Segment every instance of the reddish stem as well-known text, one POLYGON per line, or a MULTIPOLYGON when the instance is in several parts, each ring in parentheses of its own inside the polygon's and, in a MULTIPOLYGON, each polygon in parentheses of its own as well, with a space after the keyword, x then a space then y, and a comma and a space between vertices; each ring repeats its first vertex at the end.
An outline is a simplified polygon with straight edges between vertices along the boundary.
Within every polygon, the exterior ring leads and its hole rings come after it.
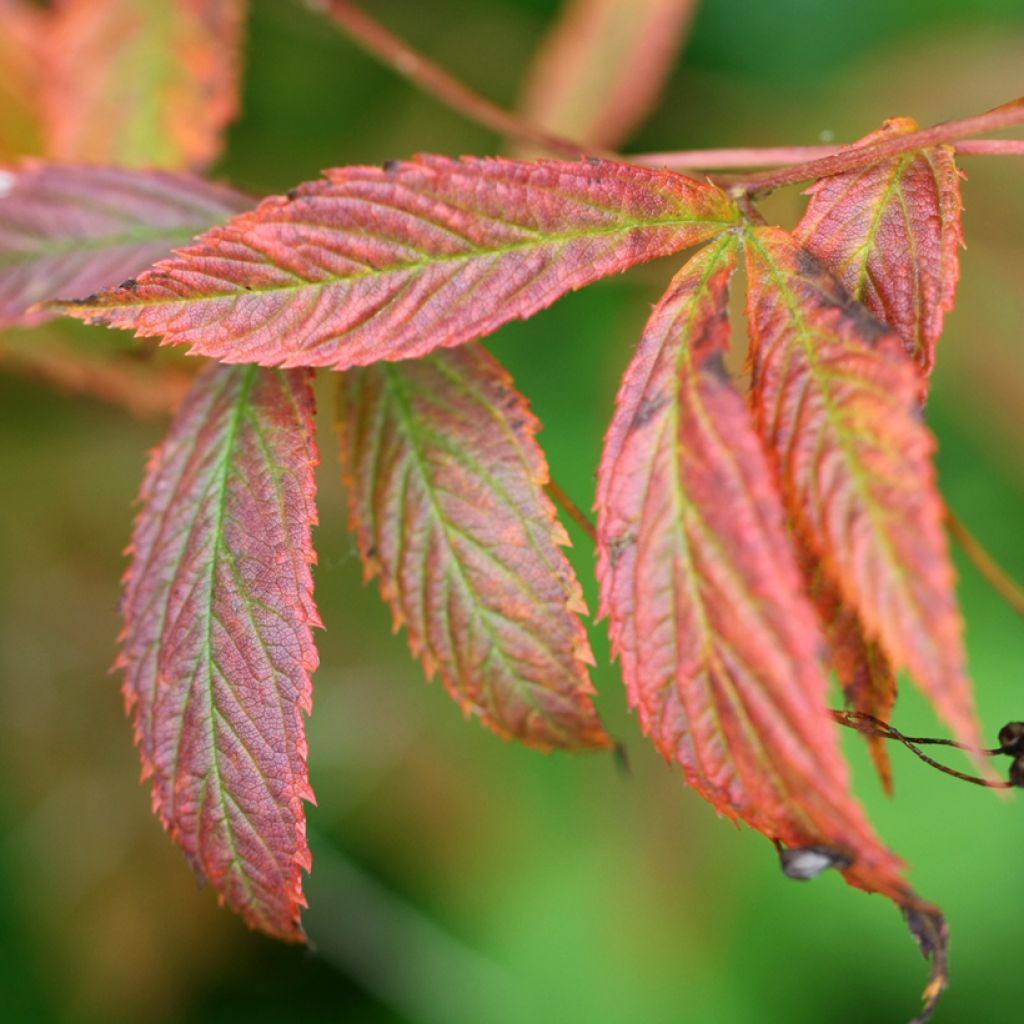
POLYGON ((525 121, 470 89, 348 0, 307 0, 308 5, 333 19, 352 40, 424 91, 471 120, 504 136, 537 146, 564 157, 578 159, 588 153, 608 158, 615 155, 608 152, 585 147, 581 144, 546 131, 525 121))
MULTIPOLYGON (((678 170, 718 170, 791 165, 834 155, 845 147, 838 145, 744 148, 731 148, 631 154, 624 158, 638 164, 678 170)), ((958 156, 1005 155, 1024 156, 1024 140, 992 139, 958 141, 954 147, 958 156)))
POLYGON ((774 170, 769 170, 725 179, 729 183, 751 195, 779 187, 849 171, 918 149, 951 142, 965 137, 1024 125, 1024 98, 1019 98, 985 113, 954 121, 945 122, 911 133, 883 138, 872 144, 849 148, 841 152, 774 170))

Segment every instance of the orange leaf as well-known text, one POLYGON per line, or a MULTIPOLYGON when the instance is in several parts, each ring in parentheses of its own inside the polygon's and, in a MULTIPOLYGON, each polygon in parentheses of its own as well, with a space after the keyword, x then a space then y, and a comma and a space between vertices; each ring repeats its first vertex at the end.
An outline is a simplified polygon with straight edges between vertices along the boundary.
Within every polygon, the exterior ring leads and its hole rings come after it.
MULTIPOLYGON (((962 242, 960 179, 951 145, 910 152, 874 165, 819 180, 807 192, 813 197, 794 235, 838 277, 850 294, 903 338, 909 352, 927 374, 933 369, 935 346, 942 331, 944 314, 952 309, 959 276, 959 252, 962 242)), ((918 125, 910 118, 893 118, 881 129, 856 142, 854 148, 918 130, 918 125)))
MULTIPOLYGON (((899 860, 881 844, 851 792, 836 730, 826 713, 827 680, 820 662, 821 639, 814 611, 805 594, 772 472, 743 399, 726 375, 721 358, 728 344, 727 289, 737 261, 738 238, 730 237, 711 244, 683 267, 654 311, 622 385, 599 474, 599 568, 603 613, 609 617, 613 651, 620 658, 631 704, 639 709, 641 724, 666 758, 681 763, 688 781, 719 810, 794 848, 820 847, 810 858, 818 867, 838 857, 849 882, 903 902, 911 898, 899 860)), ((787 869, 796 876, 804 869, 794 861, 787 869)))
POLYGON ((748 232, 748 315, 752 340, 753 404, 760 432, 772 450, 792 517, 843 598, 860 617, 869 638, 877 640, 895 667, 909 670, 956 734, 970 746, 980 746, 971 688, 966 674, 963 635, 932 461, 934 440, 921 421, 917 400, 920 377, 899 339, 854 301, 821 263, 780 228, 759 228, 748 232))
POLYGON ((49 27, 43 100, 48 130, 48 156, 58 160, 78 160, 170 168, 202 168, 220 155, 223 130, 237 113, 240 52, 246 5, 242 0, 58 0, 49 27))

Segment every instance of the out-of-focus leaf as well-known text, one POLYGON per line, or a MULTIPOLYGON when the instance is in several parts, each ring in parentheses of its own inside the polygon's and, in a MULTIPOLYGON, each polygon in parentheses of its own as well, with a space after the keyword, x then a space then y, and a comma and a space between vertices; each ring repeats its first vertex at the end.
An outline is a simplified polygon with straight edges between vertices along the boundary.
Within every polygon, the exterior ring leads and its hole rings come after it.
POLYGON ((37 152, 42 144, 38 107, 38 90, 41 79, 41 47, 44 36, 44 13, 25 0, 0 0, 0 161, 9 160, 21 155, 37 152))
POLYGON ((47 155, 56 160, 109 162, 123 165, 202 169, 221 154, 223 130, 237 112, 241 48, 246 6, 242 0, 56 0, 54 13, 48 22, 43 100, 48 136, 47 155))
POLYGON ((138 335, 157 335, 226 362, 254 361, 264 365, 347 367, 423 355, 439 346, 455 346, 492 331, 511 319, 529 317, 565 293, 636 264, 698 243, 734 223, 739 213, 720 190, 676 174, 609 162, 525 163, 504 160, 423 156, 414 162, 339 169, 282 197, 272 197, 138 278, 137 288, 116 289, 82 302, 63 304, 64 311, 87 321, 136 330, 138 335))
POLYGON ((133 170, 26 161, 14 169, 0 172, 0 325, 36 323, 48 313, 29 309, 38 302, 90 292, 113 286, 138 273, 220 221, 253 205, 253 201, 237 192, 183 173, 133 170))
POLYGON ((313 468, 318 458, 313 436, 313 402, 308 372, 213 366, 199 375, 161 446, 153 454, 142 490, 123 599, 124 626, 119 664, 126 672, 124 694, 133 719, 145 777, 152 777, 154 809, 195 870, 252 927, 286 940, 303 941, 301 872, 310 868, 303 801, 314 799, 307 775, 304 716, 311 708, 310 674, 318 662, 310 628, 319 623, 312 595, 310 529, 315 520, 313 468))
POLYGON ((602 147, 616 147, 640 124, 655 104, 697 8, 697 0, 568 0, 558 21, 539 50, 525 81, 520 106, 523 115, 531 122, 585 144, 602 147))
POLYGON ((932 968, 930 981, 923 994, 924 1005, 921 1012, 910 1024, 925 1024, 932 1019, 940 999, 948 984, 948 962, 949 930, 946 920, 938 908, 925 906, 904 908, 904 915, 909 928, 925 959, 931 962, 932 968))
POLYGON ((728 345, 727 290, 737 259, 738 239, 729 237, 704 249, 678 274, 651 317, 620 390, 598 479, 598 529, 602 611, 609 619, 613 650, 621 662, 631 704, 638 709, 642 726, 666 758, 681 763, 688 781, 720 811, 793 848, 826 848, 851 883, 902 902, 910 897, 899 860, 880 842, 851 792, 836 730, 827 717, 827 681, 820 659, 822 642, 814 610, 806 596, 773 475, 744 400, 728 378, 721 359, 728 345))
POLYGON ((579 584, 559 546, 569 542, 543 489, 549 478, 546 463, 535 437, 539 425, 502 367, 478 344, 417 359, 349 371, 342 382, 342 461, 349 492, 351 519, 368 579, 379 575, 382 594, 392 607, 396 627, 407 625, 412 649, 431 676, 437 670, 456 703, 504 738, 514 737, 539 748, 587 749, 612 746, 594 709, 587 665, 593 660, 579 613, 586 611, 579 584))
POLYGON ((895 668, 907 668, 958 736, 970 746, 980 746, 971 688, 966 674, 963 635, 932 461, 935 440, 921 422, 917 401, 921 377, 899 339, 857 303, 823 265, 780 228, 756 228, 747 233, 748 313, 752 342, 752 399, 760 431, 772 451, 793 521, 846 602, 860 618, 869 639, 877 640, 895 668))
MULTIPOLYGON (((944 314, 952 309, 959 276, 959 252, 962 242, 960 179, 951 146, 940 146, 913 152, 854 171, 822 179, 807 190, 813 197, 794 235, 834 273, 852 295, 903 338, 909 352, 927 375, 933 368, 936 343, 942 331, 944 314)), ((919 129, 911 118, 893 118, 882 129, 857 142, 855 146, 868 145, 895 134, 907 134, 919 129)))

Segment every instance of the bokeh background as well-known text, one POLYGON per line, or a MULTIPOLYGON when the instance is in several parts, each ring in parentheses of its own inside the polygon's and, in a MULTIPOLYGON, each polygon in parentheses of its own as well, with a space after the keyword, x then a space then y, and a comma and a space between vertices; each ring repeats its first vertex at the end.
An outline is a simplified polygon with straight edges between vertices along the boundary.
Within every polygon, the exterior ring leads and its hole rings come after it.
MULTIPOLYGON (((253 936, 202 891, 151 815, 111 665, 122 558, 145 456, 165 424, 34 384, 0 363, 0 1011, 7 1020, 97 1022, 331 1021, 420 1024, 904 1021, 915 1013, 927 970, 894 908, 827 875, 806 886, 783 879, 769 843, 719 820, 644 743, 608 657, 604 626, 593 628, 600 710, 630 753, 631 775, 620 774, 609 757, 546 756, 504 744, 462 717, 438 684, 426 685, 373 588, 365 588, 345 520, 331 418, 332 380, 322 377, 318 598, 325 623, 310 736, 310 769, 320 806, 309 811, 315 867, 307 885, 312 953, 253 936)), ((1024 93, 1024 9, 1018 0, 860 0, 854 2, 705 0, 658 109, 631 141, 633 150, 850 141, 900 113, 928 122, 976 113, 1024 93)), ((966 242, 959 302, 941 343, 928 419, 939 438, 941 486, 951 505, 1011 571, 1024 579, 1024 338, 1024 166, 1018 158, 965 160, 966 242)), ((503 142, 421 95, 364 56, 327 23, 290 0, 254 0, 243 107, 216 175, 257 192, 280 191, 330 165, 400 158, 417 151, 492 154, 503 142)), ((844 736, 860 791, 884 837, 912 864, 912 884, 946 909, 952 931, 952 985, 936 1019, 947 1023, 1007 1019, 1019 1007, 1024 806, 936 774, 895 748, 896 799, 883 797, 856 735, 844 736)), ((510 325, 489 341, 540 414, 554 477, 586 507, 616 386, 650 308, 673 269, 662 261, 567 298, 529 323, 510 325)), ((490 97, 513 104, 530 54, 559 11, 556 0, 391 0, 366 7, 490 97)), ((1024 714, 1024 626, 958 554, 972 668, 987 736, 1024 714)), ((51 327, 84 352, 132 349, 132 341, 99 329, 51 327)), ((908 684, 895 716, 904 731, 936 734, 941 728, 908 684)), ((801 197, 793 189, 770 200, 768 214, 790 227, 799 215, 801 197)), ((577 530, 573 556, 595 608, 592 549, 577 530)), ((9 344, 31 345, 36 334, 12 332, 9 344)))

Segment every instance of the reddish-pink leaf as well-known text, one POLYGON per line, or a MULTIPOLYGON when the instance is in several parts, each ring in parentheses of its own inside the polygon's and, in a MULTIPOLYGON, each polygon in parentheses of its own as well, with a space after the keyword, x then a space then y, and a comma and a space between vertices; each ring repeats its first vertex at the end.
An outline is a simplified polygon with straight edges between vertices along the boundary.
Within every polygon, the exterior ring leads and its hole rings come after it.
POLYGON ((642 122, 656 102, 697 7, 697 0, 570 0, 540 50, 525 83, 521 107, 526 119, 548 130, 596 147, 618 146, 642 122))
POLYGON ((154 809, 195 869, 250 926, 286 940, 303 941, 301 871, 310 867, 303 801, 313 799, 307 775, 304 716, 311 708, 311 673, 318 663, 310 627, 320 624, 312 596, 310 527, 315 521, 313 468, 318 458, 313 435, 313 400, 307 372, 212 366, 198 376, 166 439, 152 457, 143 487, 123 601, 125 623, 120 664, 126 671, 124 694, 134 718, 144 777, 152 777, 154 809))
POLYGON ((492 331, 511 319, 528 317, 567 292, 638 263, 679 250, 710 237, 735 221, 739 213, 721 191, 676 174, 613 163, 527 163, 489 159, 424 156, 413 162, 340 169, 238 217, 139 278, 137 288, 116 290, 62 308, 81 319, 158 336, 226 362, 252 361, 265 365, 347 367, 423 355, 439 346, 455 346, 492 331))
POLYGON ((858 614, 869 638, 877 640, 895 668, 907 668, 958 736, 971 746, 980 746, 970 684, 966 675, 963 634, 932 461, 934 440, 921 421, 917 401, 921 377, 898 339, 856 302, 820 262, 780 228, 758 228, 747 233, 748 315, 752 340, 753 402, 759 428, 773 454, 792 518, 847 604, 858 614))
POLYGON ((237 112, 241 45, 246 7, 244 0, 57 0, 48 27, 43 99, 48 131, 48 155, 57 160, 109 162, 134 166, 205 167, 220 154, 224 129, 237 112))
MULTIPOLYGON (((835 585, 816 563, 805 574, 823 625, 828 647, 829 663, 841 684, 846 702, 853 710, 888 722, 897 697, 897 680, 889 661, 877 642, 866 637, 859 617, 843 600, 835 585)), ((893 789, 891 765, 886 737, 868 732, 866 737, 870 753, 885 791, 891 796, 893 789)))
POLYGON ((504 738, 515 737, 538 748, 588 749, 611 746, 594 708, 588 670, 593 658, 578 613, 586 612, 579 584, 559 546, 569 542, 543 489, 548 480, 547 464, 534 436, 540 427, 503 368, 478 344, 451 351, 441 351, 421 360, 387 363, 346 373, 342 390, 342 458, 350 499, 351 520, 368 579, 377 576, 397 627, 407 625, 412 649, 431 676, 436 669, 456 703, 504 738))
POLYGON ((47 314, 28 310, 38 302, 86 293, 117 284, 138 273, 215 224, 254 204, 238 192, 180 173, 27 162, 0 174, 0 325, 36 322, 47 314))
POLYGON ((728 378, 721 359, 728 344, 727 290, 737 260, 738 238, 727 238, 704 249, 678 274, 651 317, 620 390, 599 475, 599 569, 603 613, 608 616, 614 653, 621 661, 630 701, 661 753, 682 765, 688 781, 719 810, 792 847, 822 846, 846 860, 845 875, 853 884, 905 901, 910 898, 900 861, 881 844, 852 794, 836 731, 827 716, 827 680, 820 662, 821 638, 814 611, 804 592, 791 539, 785 529, 782 502, 744 400, 728 378))
MULTIPOLYGON (((959 252, 962 242, 960 179, 951 145, 912 152, 854 171, 822 179, 808 190, 813 197, 794 235, 834 273, 852 295, 903 338, 909 352, 926 373, 932 372, 936 344, 942 330, 944 314, 952 309, 959 276, 959 252)), ((883 128, 859 141, 855 146, 868 145, 895 134, 907 134, 919 129, 911 118, 893 118, 883 128)))

